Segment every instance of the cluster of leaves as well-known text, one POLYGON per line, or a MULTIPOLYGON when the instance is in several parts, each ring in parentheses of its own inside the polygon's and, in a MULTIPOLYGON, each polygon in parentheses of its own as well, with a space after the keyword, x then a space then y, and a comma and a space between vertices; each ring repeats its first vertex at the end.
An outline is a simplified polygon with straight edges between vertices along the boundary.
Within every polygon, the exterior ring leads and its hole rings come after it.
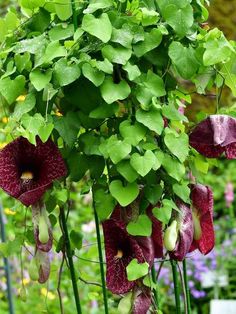
POLYGON ((217 29, 209 30, 203 26, 209 15, 203 0, 157 0, 144 0, 118 1, 106 0, 76 1, 71 6, 71 1, 20 0, 22 17, 12 8, 0 22, 0 42, 1 46, 0 59, 0 87, 1 105, 10 118, 4 130, 8 141, 11 135, 24 137, 34 144, 38 135, 44 143, 51 135, 63 150, 64 157, 68 165, 70 180, 77 182, 89 173, 88 185, 93 186, 95 206, 100 220, 108 218, 117 203, 124 207, 129 205, 139 196, 139 218, 128 225, 127 230, 132 235, 151 236, 151 221, 144 211, 150 203, 155 206, 159 200, 163 205, 152 212, 164 225, 168 224, 173 210, 178 210, 174 202, 177 197, 189 204, 189 192, 187 174, 190 168, 194 173, 207 171, 208 162, 194 150, 189 151, 188 138, 188 119, 178 110, 191 102, 190 92, 186 89, 185 81, 192 82, 197 93, 203 94, 213 87, 217 91, 226 83, 236 95, 235 78, 235 66, 236 62, 235 43, 227 40, 221 31, 217 29))

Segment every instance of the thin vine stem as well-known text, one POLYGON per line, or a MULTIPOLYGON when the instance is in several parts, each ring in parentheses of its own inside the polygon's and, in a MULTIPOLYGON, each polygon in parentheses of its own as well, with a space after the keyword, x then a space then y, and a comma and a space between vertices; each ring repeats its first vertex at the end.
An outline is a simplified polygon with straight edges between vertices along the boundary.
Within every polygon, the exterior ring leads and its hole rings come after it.
POLYGON ((82 314, 79 295, 78 290, 77 282, 74 265, 73 259, 73 255, 70 242, 68 230, 66 220, 65 212, 63 207, 60 207, 60 216, 62 229, 64 237, 66 254, 68 259, 69 269, 70 271, 72 284, 73 288, 74 296, 77 312, 77 314, 82 314))
POLYGON ((75 31, 77 30, 78 26, 77 16, 76 9, 75 0, 71 0, 71 4, 73 15, 73 22, 75 31))
POLYGON ((103 257, 101 239, 99 224, 99 221, 97 213, 95 208, 94 199, 94 192, 92 188, 93 200, 93 206, 94 214, 96 229, 97 241, 99 257, 100 267, 101 278, 103 295, 104 305, 105 314, 109 314, 108 307, 107 291, 106 288, 105 275, 103 261, 103 257))
POLYGON ((156 288, 154 290, 154 296, 157 307, 158 310, 159 308, 159 300, 157 286, 158 288, 157 283, 157 275, 154 265, 153 265, 151 269, 151 271, 152 279, 154 283, 156 286, 156 288))
POLYGON ((187 268, 186 261, 184 258, 183 263, 183 273, 185 288, 187 300, 187 306, 188 314, 191 314, 191 307, 190 292, 188 284, 187 268))
POLYGON ((188 314, 187 301, 187 296, 186 292, 184 279, 183 277, 183 273, 179 263, 177 263, 178 270, 179 272, 180 280, 182 288, 184 300, 184 313, 187 314, 188 314))
POLYGON ((173 276, 174 288, 175 298, 176 310, 176 314, 181 314, 181 310, 180 297, 180 289, 178 275, 177 266, 176 261, 172 260, 171 261, 172 270, 173 276))

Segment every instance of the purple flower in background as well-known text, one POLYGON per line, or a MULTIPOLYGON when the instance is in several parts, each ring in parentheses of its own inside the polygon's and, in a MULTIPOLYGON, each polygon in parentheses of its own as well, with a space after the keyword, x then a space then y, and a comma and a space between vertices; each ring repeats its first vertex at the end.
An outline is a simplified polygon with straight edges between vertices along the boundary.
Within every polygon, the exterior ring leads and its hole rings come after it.
POLYGON ((225 196, 226 206, 229 208, 232 204, 234 200, 234 187, 232 183, 233 182, 228 182, 226 185, 224 194, 225 196))
POLYGON ((0 152, 0 187, 10 195, 22 202, 25 206, 29 206, 39 201, 43 194, 51 185, 53 181, 66 175, 66 167, 61 155, 56 145, 50 139, 44 144, 37 136, 37 141, 36 145, 32 145, 28 140, 22 137, 21 136, 3 148, 0 152))
POLYGON ((225 115, 210 115, 208 118, 200 122, 194 129, 191 133, 189 137, 189 141, 190 145, 203 155, 209 158, 216 158, 220 156, 224 152, 228 159, 232 159, 236 158, 236 119, 232 117, 225 115))

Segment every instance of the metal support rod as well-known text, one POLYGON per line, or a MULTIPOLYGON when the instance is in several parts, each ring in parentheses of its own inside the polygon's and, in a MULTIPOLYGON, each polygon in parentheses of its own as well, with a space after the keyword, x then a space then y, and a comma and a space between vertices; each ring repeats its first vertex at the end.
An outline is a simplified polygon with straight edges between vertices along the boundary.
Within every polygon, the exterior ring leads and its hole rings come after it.
MULTIPOLYGON (((11 282, 10 269, 9 262, 8 258, 4 257, 4 265, 5 273, 7 284, 7 296, 9 308, 9 314, 13 314, 15 313, 14 310, 13 298, 12 291, 11 282)), ((2 242, 6 242, 6 238, 3 213, 2 206, 2 205, 0 202, 0 222, 1 238, 2 242)))

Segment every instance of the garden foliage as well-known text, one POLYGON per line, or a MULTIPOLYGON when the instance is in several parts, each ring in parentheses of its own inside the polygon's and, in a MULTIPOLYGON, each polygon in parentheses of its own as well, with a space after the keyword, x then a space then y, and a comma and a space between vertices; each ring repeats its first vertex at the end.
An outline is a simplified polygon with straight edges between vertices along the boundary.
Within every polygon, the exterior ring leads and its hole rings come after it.
MULTIPOLYGON (((107 276, 108 288, 115 293, 133 292, 132 298, 126 298, 125 308, 137 313, 145 312, 151 304, 151 294, 156 288, 150 277, 150 269, 153 264, 154 257, 164 257, 162 238, 171 258, 182 261, 190 250, 198 248, 205 254, 214 246, 212 219, 212 197, 210 188, 198 185, 190 186, 189 172, 197 178, 199 173, 205 173, 209 163, 215 162, 206 158, 215 156, 204 155, 205 149, 198 151, 199 147, 217 142, 218 128, 214 126, 203 134, 199 125, 191 135, 198 142, 193 145, 194 149, 189 146, 189 135, 192 125, 184 113, 184 108, 191 103, 191 93, 207 94, 212 89, 215 95, 217 115, 222 87, 226 84, 236 96, 236 63, 235 42, 229 42, 219 28, 209 29, 205 23, 208 18, 207 1, 199 0, 116 0, 66 1, 20 0, 21 14, 12 7, 4 18, 0 18, 0 95, 1 107, 9 119, 3 131, 5 141, 9 142, 19 136, 37 147, 39 142, 46 145, 52 139, 60 149, 68 169, 67 183, 54 183, 53 193, 45 193, 44 201, 52 221, 59 218, 52 213, 58 203, 60 207, 68 206, 71 185, 82 180, 85 184, 84 192, 92 190, 94 206, 99 219, 103 223, 107 264, 107 276), (207 201, 192 213, 191 207, 195 197, 204 199, 206 190, 209 194, 207 201), (206 228, 209 223, 211 244, 206 245, 207 237, 201 234, 206 228), (209 141, 202 136, 209 136, 209 141)), ((232 127, 225 136, 225 143, 216 157, 225 151, 225 146, 236 142, 236 134, 231 134, 232 127)), ((230 121, 235 128, 235 119, 225 117, 226 124, 230 121)), ((57 247, 58 252, 64 245, 60 242, 57 247)))

